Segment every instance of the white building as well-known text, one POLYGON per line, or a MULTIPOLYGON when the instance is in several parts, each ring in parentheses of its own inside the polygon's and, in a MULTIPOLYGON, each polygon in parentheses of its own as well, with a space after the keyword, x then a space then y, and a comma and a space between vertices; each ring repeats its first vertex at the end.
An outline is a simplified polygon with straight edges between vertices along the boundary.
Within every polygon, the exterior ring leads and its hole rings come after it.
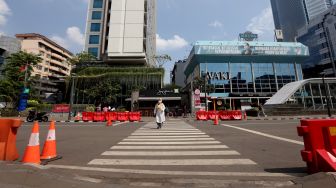
POLYGON ((89 5, 87 18, 85 50, 86 51, 96 56, 97 58, 106 62, 117 64, 137 64, 154 66, 155 64, 154 57, 156 49, 156 0, 90 0, 89 5))

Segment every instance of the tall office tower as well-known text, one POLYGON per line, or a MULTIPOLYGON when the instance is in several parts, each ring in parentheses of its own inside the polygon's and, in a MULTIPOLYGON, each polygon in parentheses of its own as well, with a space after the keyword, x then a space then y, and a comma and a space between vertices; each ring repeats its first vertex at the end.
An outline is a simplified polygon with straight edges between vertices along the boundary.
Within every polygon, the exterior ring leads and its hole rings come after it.
POLYGON ((293 42, 296 40, 297 32, 298 29, 306 25, 308 20, 305 14, 304 4, 303 0, 271 0, 271 4, 272 8, 275 27, 275 29, 280 30, 282 30, 283 34, 283 41, 286 42, 293 42))
POLYGON ((155 66, 155 61, 154 57, 156 50, 156 0, 90 0, 89 5, 87 18, 85 50, 86 51, 95 55, 98 59, 111 64, 132 65, 142 65, 155 66))
POLYGON ((305 12, 306 16, 309 21, 313 18, 325 11, 332 6, 333 3, 332 0, 304 0, 305 12))

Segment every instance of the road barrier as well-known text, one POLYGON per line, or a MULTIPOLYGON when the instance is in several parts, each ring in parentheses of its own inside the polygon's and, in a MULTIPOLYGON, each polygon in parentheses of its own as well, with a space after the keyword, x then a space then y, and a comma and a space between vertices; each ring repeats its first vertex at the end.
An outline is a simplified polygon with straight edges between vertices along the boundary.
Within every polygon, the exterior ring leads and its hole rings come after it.
POLYGON ((104 122, 109 120, 112 121, 141 121, 141 112, 82 112, 82 120, 86 122, 89 121, 104 122))
POLYGON ((218 112, 216 111, 208 111, 207 114, 209 120, 215 120, 217 115, 218 115, 218 112))
POLYGON ((129 120, 129 116, 128 112, 118 112, 117 115, 117 120, 120 121, 128 121, 129 120))
POLYGON ((297 127, 298 135, 303 137, 304 143, 304 148, 301 152, 302 159, 306 162, 309 173, 324 172, 336 171, 336 120, 334 119, 332 120, 301 120, 301 126, 297 127))
POLYGON ((13 161, 18 159, 19 155, 16 146, 16 137, 18 129, 21 125, 22 123, 20 119, 0 119, 0 160, 9 161, 13 161))
POLYGON ((208 115, 206 111, 198 111, 197 110, 196 115, 197 120, 204 120, 202 121, 208 120, 208 115))
POLYGON ((133 122, 136 121, 141 121, 141 112, 129 112, 129 121, 133 122))
POLYGON ((93 117, 93 121, 100 122, 104 122, 105 120, 105 113, 103 112, 95 112, 93 117))
POLYGON ((243 113, 239 110, 235 111, 207 111, 209 112, 204 111, 200 111, 196 112, 196 119, 199 120, 215 120, 217 116, 218 117, 222 120, 243 120, 243 113))
POLYGON ((86 122, 89 121, 93 121, 94 117, 93 119, 94 115, 94 112, 82 112, 82 120, 86 122))
POLYGON ((117 112, 105 112, 105 116, 106 120, 117 121, 117 112))

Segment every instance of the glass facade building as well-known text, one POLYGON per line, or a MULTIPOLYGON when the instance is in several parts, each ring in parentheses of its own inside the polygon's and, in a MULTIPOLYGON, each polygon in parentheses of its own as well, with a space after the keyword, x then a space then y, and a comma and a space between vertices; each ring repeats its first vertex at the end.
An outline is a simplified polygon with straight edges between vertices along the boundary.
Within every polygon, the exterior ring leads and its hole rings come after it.
POLYGON ((297 30, 302 27, 306 25, 308 22, 308 18, 305 13, 304 2, 304 0, 271 0, 271 4, 272 8, 274 23, 275 25, 275 29, 280 30, 282 30, 284 39, 283 40, 283 41, 288 42, 294 42, 297 35, 297 30))
POLYGON ((319 15, 312 19, 308 25, 302 28, 298 32, 298 36, 297 40, 305 45, 309 47, 310 57, 305 60, 303 64, 303 70, 305 78, 317 78, 323 76, 320 74, 324 73, 328 77, 336 77, 336 63, 335 65, 336 57, 336 18, 335 14, 336 10, 336 4, 327 11, 319 15))
POLYGON ((235 100, 235 108, 240 108, 238 104, 247 99, 251 102, 259 102, 263 103, 273 95, 286 84, 303 79, 301 63, 310 55, 307 47, 299 43, 294 43, 258 42, 240 42, 236 41, 232 42, 224 41, 201 41, 195 43, 187 62, 185 69, 186 81, 188 85, 197 78, 204 79, 206 74, 207 84, 214 86, 213 92, 208 95, 213 98, 230 100, 230 104, 232 104, 231 100, 235 100))

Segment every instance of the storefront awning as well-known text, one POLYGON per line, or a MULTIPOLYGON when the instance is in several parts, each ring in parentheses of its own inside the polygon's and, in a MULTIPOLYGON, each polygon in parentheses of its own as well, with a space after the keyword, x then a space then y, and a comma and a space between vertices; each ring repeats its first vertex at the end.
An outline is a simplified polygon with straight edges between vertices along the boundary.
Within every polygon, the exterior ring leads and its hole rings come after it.
MULTIPOLYGON (((182 99, 181 97, 140 97, 139 96, 138 101, 158 101, 160 98, 164 101, 178 101, 182 99)), ((131 98, 127 98, 126 101, 131 101, 131 98)))

